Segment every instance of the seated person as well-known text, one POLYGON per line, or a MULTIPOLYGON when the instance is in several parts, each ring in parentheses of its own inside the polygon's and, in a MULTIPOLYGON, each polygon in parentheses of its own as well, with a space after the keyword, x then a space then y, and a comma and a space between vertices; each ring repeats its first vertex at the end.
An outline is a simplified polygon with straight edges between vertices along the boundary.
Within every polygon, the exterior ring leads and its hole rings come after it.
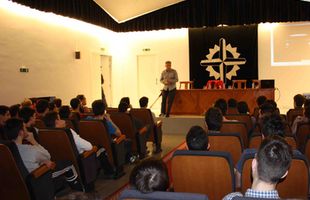
POLYGON ((122 99, 121 97, 120 103, 125 103, 129 106, 127 107, 131 109, 133 108, 131 104, 130 103, 130 98, 128 97, 123 97, 122 99))
MULTIPOLYGON (((53 111, 46 114, 43 120, 47 128, 65 128, 66 124, 64 120, 59 119, 59 114, 53 111)), ((108 158, 106 152, 104 148, 102 148, 97 150, 97 158, 99 161, 101 165, 102 169, 104 169, 104 173, 107 175, 114 175, 115 172, 112 167, 108 160, 108 158)), ((92 150, 93 147, 91 143, 84 139, 79 136, 74 130, 70 129, 77 149, 79 154, 82 154, 83 152, 92 150)))
POLYGON ((59 98, 55 98, 53 102, 54 102, 56 109, 56 111, 57 113, 62 105, 62 100, 59 98))
POLYGON ((257 107, 254 108, 253 118, 254 116, 256 120, 258 119, 260 106, 264 104, 267 99, 265 96, 260 96, 256 99, 257 107))
POLYGON ((303 105, 305 101, 305 97, 303 95, 299 94, 298 94, 294 96, 294 109, 302 109, 303 105))
POLYGON ((10 105, 9 111, 12 119, 13 118, 19 118, 20 104, 16 104, 11 106, 10 105))
POLYGON ((239 103, 238 101, 237 108, 239 113, 242 114, 249 114, 249 109, 247 103, 244 101, 240 101, 239 103))
MULTIPOLYGON (((101 100, 95 100, 92 104, 92 108, 94 115, 95 116, 89 116, 85 119, 91 120, 93 119, 100 120, 104 120, 107 126, 107 132, 112 136, 113 136, 117 137, 122 135, 122 134, 119 128, 115 125, 111 119, 109 114, 105 113, 105 103, 101 100)), ((125 141, 126 155, 127 161, 133 163, 139 158, 136 156, 131 154, 131 140, 127 138, 125 141)))
POLYGON ((292 125, 292 133, 296 135, 297 131, 298 125, 302 123, 309 123, 310 121, 309 122, 310 116, 310 107, 305 107, 304 111, 304 115, 302 116, 297 116, 294 121, 292 125))
POLYGON ((31 100, 32 99, 26 98, 22 101, 24 102, 21 102, 21 106, 24 107, 29 107, 33 108, 33 104, 31 100))
POLYGON ((73 119, 79 121, 80 121, 81 117, 80 112, 80 108, 81 104, 79 99, 78 98, 74 98, 70 100, 70 104, 72 111, 71 109, 72 117, 73 119))
POLYGON ((10 117, 9 107, 2 105, 0 105, 0 139, 7 139, 5 134, 4 131, 4 127, 6 123, 7 120, 10 119, 11 115, 10 117))
MULTIPOLYGON (((255 157, 252 162, 252 174, 253 180, 252 187, 246 191, 245 196, 246 197, 265 198, 280 199, 279 195, 276 189, 276 186, 279 181, 287 175, 288 171, 292 158, 291 148, 284 139, 279 136, 275 135, 262 140, 263 141, 255 157)), ((236 192, 227 195, 222 199, 226 200, 230 200, 237 196, 243 196, 240 192, 236 192)))
POLYGON ((35 110, 29 107, 22 107, 20 111, 20 117, 23 121, 28 132, 31 132, 36 140, 37 142, 38 140, 38 128, 35 127, 36 117, 36 115, 35 110))
MULTIPOLYGON (((147 109, 149 100, 148 97, 143 96, 143 97, 140 98, 139 101, 140 108, 144 108, 147 109)), ((152 117, 154 122, 158 121, 157 120, 155 115, 154 112, 151 111, 152 117)))
POLYGON ((37 119, 41 119, 42 120, 46 113, 49 112, 49 105, 48 101, 44 99, 40 99, 36 104, 36 114, 37 112, 36 117, 37 119))
POLYGON ((203 151, 204 150, 208 151, 210 147, 209 141, 208 140, 208 136, 206 132, 202 127, 198 126, 192 126, 186 136, 186 143, 189 151, 190 150, 199 150, 203 151))
POLYGON ((230 98, 227 103, 228 103, 227 114, 239 114, 238 109, 237 111, 237 107, 238 103, 236 99, 232 98, 230 98))
POLYGON ((78 118, 74 118, 71 113, 70 108, 69 106, 61 106, 58 111, 60 118, 60 119, 65 120, 71 121, 75 131, 78 133, 79 133, 79 120, 76 119, 78 118))
POLYGON ((64 175, 68 183, 72 189, 78 190, 82 191, 82 187, 79 180, 78 175, 74 167, 71 162, 67 161, 62 161, 56 162, 56 169, 53 168, 53 164, 50 160, 51 157, 48 151, 38 143, 34 138, 31 132, 27 132, 24 125, 22 120, 14 118, 8 120, 5 126, 5 132, 9 140, 11 140, 15 143, 17 147, 24 164, 28 171, 30 173, 37 168, 44 164, 52 170, 52 178, 54 179, 58 178, 62 175, 64 175), (29 144, 23 144, 23 140, 27 140, 29 144))
POLYGON ((215 102, 214 107, 219 108, 222 113, 223 120, 224 122, 237 121, 235 120, 230 120, 225 117, 225 116, 227 113, 227 103, 225 99, 219 99, 215 102))
POLYGON ((167 191, 169 187, 169 182, 168 171, 166 165, 160 160, 150 159, 146 159, 141 162, 137 165, 135 166, 130 175, 129 181, 130 185, 130 186, 143 193, 148 193, 156 191, 167 191))
POLYGON ((86 106, 87 104, 86 97, 82 94, 80 94, 75 98, 79 99, 80 104, 80 108, 79 109, 80 113, 90 112, 90 109, 86 106))
POLYGON ((208 109, 208 110, 205 114, 205 120, 206 128, 208 133, 220 133, 220 130, 222 126, 223 120, 222 112, 221 112, 219 108, 213 107, 212 107, 208 109))

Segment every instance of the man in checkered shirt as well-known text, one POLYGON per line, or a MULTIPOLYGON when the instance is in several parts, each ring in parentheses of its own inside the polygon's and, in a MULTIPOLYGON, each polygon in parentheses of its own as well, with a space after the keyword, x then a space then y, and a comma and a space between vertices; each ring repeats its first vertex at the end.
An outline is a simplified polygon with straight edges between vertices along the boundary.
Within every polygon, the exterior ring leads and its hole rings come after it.
MULTIPOLYGON (((275 135, 266 138, 262 143, 255 157, 252 162, 252 172, 253 180, 252 187, 246 191, 244 197, 263 198, 276 199, 280 199, 277 190, 275 189, 278 182, 287 175, 288 171, 292 158, 292 151, 290 147, 284 139, 279 136, 275 135)), ((237 196, 243 196, 241 193, 237 192, 226 195, 223 199, 226 200, 230 200, 237 196)))

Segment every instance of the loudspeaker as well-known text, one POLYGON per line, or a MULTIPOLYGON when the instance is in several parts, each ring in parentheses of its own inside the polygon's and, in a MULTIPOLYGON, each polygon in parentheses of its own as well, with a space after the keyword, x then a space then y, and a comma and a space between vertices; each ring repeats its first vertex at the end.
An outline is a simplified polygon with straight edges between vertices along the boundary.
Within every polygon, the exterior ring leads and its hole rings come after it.
POLYGON ((271 80, 261 80, 260 82, 261 88, 275 88, 275 80, 273 79, 269 79, 271 80))
POLYGON ((75 54, 75 59, 80 59, 80 51, 76 51, 75 54))

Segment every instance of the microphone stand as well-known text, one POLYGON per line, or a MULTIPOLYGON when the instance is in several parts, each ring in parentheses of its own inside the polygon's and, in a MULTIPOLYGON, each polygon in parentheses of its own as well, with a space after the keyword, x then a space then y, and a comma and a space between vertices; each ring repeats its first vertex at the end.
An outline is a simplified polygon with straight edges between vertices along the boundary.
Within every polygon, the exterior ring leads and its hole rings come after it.
POLYGON ((151 109, 158 100, 162 95, 162 89, 161 92, 157 98, 150 107, 149 109, 151 109))

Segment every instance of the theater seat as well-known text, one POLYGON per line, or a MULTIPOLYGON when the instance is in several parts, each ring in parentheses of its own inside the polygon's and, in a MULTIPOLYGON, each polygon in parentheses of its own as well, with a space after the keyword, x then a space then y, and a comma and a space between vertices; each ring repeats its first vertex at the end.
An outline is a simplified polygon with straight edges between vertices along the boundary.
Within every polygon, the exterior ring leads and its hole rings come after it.
POLYGON ((171 164, 172 177, 173 183, 173 187, 175 192, 185 192, 206 194, 211 199, 216 200, 220 200, 227 194, 235 191, 235 184, 233 167, 233 163, 230 154, 226 152, 217 152, 199 151, 179 150, 174 153, 171 164))
POLYGON ((108 155, 109 160, 111 164, 115 167, 118 172, 122 172, 123 170, 123 164, 124 166, 126 160, 125 159, 125 148, 124 143, 125 137, 124 135, 113 139, 111 138, 110 134, 108 134, 105 122, 102 120, 81 120, 79 124, 80 130, 80 136, 84 139, 90 142, 99 148, 104 147, 108 155))
POLYGON ((146 199, 159 200, 208 200, 208 196, 203 194, 188 193, 174 192, 167 192, 157 191, 149 193, 141 193, 140 191, 133 189, 126 189, 121 193, 120 200, 130 200, 137 199, 142 200, 146 199))
POLYGON ((308 136, 309 134, 310 136, 310 123, 301 123, 297 126, 297 130, 296 134, 298 149, 302 152, 306 151, 305 150, 305 143, 308 136))
POLYGON ((239 133, 241 134, 242 142, 244 146, 244 148, 247 148, 248 146, 248 132, 246 126, 246 124, 242 122, 224 122, 223 121, 222 126, 220 131, 223 133, 239 133))
POLYGON ((112 121, 118 126, 122 133, 126 135, 126 137, 132 140, 132 145, 131 147, 132 153, 138 153, 140 156, 140 158, 144 158, 146 155, 146 132, 147 130, 143 128, 141 131, 136 130, 136 127, 134 126, 132 118, 130 114, 116 112, 118 113, 111 113, 110 118, 111 116, 112 121))
POLYGON ((55 190, 51 171, 47 166, 43 165, 38 168, 30 173, 29 173, 24 164, 20 156, 19 152, 15 143, 10 141, 0 141, 0 183, 0 195, 1 199, 26 199, 39 200, 43 199, 50 200, 54 199, 55 190))
POLYGON ((294 121, 297 116, 303 116, 304 109, 303 111, 302 107, 301 109, 291 109, 287 112, 286 117, 287 115, 287 121, 290 126, 292 125, 294 121))
POLYGON ((97 171, 98 167, 96 157, 96 148, 90 151, 86 151, 81 154, 78 153, 71 131, 68 129, 60 129, 43 129, 39 130, 39 134, 40 144, 49 151, 52 159, 51 160, 57 161, 68 160, 72 162, 80 177, 86 191, 92 190, 94 185, 95 180, 97 176, 97 171))

